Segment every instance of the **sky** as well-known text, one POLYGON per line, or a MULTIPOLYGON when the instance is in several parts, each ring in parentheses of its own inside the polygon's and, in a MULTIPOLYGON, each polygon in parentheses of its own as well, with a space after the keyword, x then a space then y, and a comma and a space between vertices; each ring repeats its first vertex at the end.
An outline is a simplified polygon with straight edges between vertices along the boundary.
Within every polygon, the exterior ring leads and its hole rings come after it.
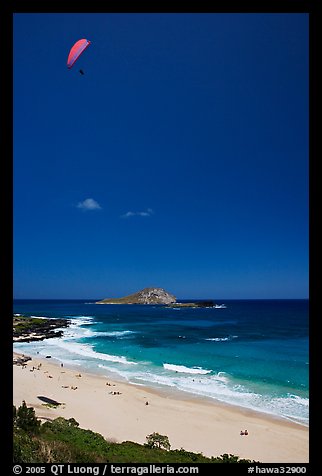
POLYGON ((123 296, 150 286, 161 287, 183 299, 240 299, 307 298, 309 291, 309 107, 309 86, 308 13, 37 13, 15 13, 14 17, 13 60, 13 169, 13 277, 15 298, 97 299, 123 296), (70 70, 66 63, 70 48, 82 37, 92 42, 70 70))

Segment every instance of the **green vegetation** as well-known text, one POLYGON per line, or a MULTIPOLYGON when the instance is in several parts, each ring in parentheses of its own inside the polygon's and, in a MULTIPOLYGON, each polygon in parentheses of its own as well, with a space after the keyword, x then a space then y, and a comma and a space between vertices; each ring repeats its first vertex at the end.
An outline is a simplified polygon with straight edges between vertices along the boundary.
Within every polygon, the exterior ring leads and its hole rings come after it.
POLYGON ((54 408, 54 409, 58 408, 61 404, 62 403, 44 403, 41 405, 47 408, 54 408))
POLYGON ((15 406, 13 406, 13 421, 14 427, 19 428, 24 431, 33 434, 39 433, 40 424, 40 420, 37 419, 33 408, 28 408, 24 400, 22 404, 17 411, 15 406))
POLYGON ((13 316, 13 341, 24 341, 41 340, 46 338, 57 337, 62 336, 62 330, 56 330, 65 327, 69 326, 69 321, 66 319, 48 319, 28 317, 23 315, 19 316, 13 316))
POLYGON ((46 319, 33 318, 24 316, 14 317, 13 326, 14 334, 18 334, 28 332, 34 332, 32 331, 37 330, 40 328, 44 328, 48 326, 48 320, 46 319))
POLYGON ((250 460, 241 459, 237 456, 225 454, 218 457, 207 458, 201 453, 189 452, 183 449, 177 450, 170 450, 170 443, 167 436, 154 433, 146 437, 147 443, 143 445, 128 441, 121 443, 117 443, 107 440, 101 435, 90 430, 80 429, 77 421, 72 418, 67 420, 61 417, 42 423, 37 419, 33 408, 27 408, 25 401, 19 408, 13 407, 13 463, 101 463, 105 462, 114 463, 250 463, 250 460))
POLYGON ((154 432, 146 437, 147 441, 146 445, 150 448, 157 448, 161 449, 162 448, 166 450, 170 450, 171 445, 170 444, 168 437, 164 435, 160 435, 159 433, 154 432))

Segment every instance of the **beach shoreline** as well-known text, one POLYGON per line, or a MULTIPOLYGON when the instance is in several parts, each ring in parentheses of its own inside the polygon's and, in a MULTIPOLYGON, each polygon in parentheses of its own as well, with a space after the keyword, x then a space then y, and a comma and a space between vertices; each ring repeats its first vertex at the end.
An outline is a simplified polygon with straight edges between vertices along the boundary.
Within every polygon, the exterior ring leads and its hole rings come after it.
POLYGON ((207 456, 219 456, 225 453, 231 453, 243 458, 268 463, 307 463, 309 459, 309 428, 305 425, 241 407, 226 404, 202 397, 195 397, 190 394, 184 395, 179 391, 168 391, 130 383, 98 374, 90 373, 79 367, 63 366, 53 359, 33 357, 23 365, 13 365, 13 404, 19 407, 24 399, 28 406, 34 407, 37 417, 44 421, 62 416, 66 418, 75 418, 81 427, 100 433, 106 438, 116 442, 133 441, 142 444, 146 442, 146 435, 157 432, 168 436, 173 450, 183 448, 188 451, 200 452, 207 456), (54 400, 62 404, 56 408, 50 408, 43 403, 44 398, 54 400), (241 436, 240 431, 246 429, 250 434, 241 436))

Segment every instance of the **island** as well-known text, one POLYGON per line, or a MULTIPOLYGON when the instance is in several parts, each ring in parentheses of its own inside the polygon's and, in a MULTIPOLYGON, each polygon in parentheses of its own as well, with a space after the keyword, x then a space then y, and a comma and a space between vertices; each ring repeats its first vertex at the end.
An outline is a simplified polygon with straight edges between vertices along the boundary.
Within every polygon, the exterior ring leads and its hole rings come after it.
POLYGON ((161 305, 171 308, 197 308, 220 307, 224 307, 224 305, 216 305, 213 300, 202 300, 190 302, 178 302, 175 296, 162 288, 147 287, 140 291, 120 298, 107 298, 96 302, 96 304, 128 304, 161 305))
POLYGON ((157 304, 161 304, 165 305, 171 304, 176 302, 176 297, 172 294, 169 293, 162 288, 147 287, 140 291, 121 298, 107 298, 96 302, 96 304, 157 304))

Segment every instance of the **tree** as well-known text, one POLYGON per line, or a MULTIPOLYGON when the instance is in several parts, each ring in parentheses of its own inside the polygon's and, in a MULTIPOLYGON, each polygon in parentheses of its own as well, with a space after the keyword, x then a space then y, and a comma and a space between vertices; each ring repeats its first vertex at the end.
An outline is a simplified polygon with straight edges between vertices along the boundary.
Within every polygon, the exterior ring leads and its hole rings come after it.
MULTIPOLYGON (((33 407, 28 408, 25 401, 21 405, 16 412, 16 416, 15 421, 17 427, 25 431, 32 433, 38 433, 40 426, 40 421, 36 417, 34 409, 33 407)), ((15 415, 15 410, 14 413, 15 415)))
POLYGON ((147 441, 146 445, 150 448, 157 448, 161 449, 170 450, 171 446, 168 437, 155 432, 145 437, 147 441))

